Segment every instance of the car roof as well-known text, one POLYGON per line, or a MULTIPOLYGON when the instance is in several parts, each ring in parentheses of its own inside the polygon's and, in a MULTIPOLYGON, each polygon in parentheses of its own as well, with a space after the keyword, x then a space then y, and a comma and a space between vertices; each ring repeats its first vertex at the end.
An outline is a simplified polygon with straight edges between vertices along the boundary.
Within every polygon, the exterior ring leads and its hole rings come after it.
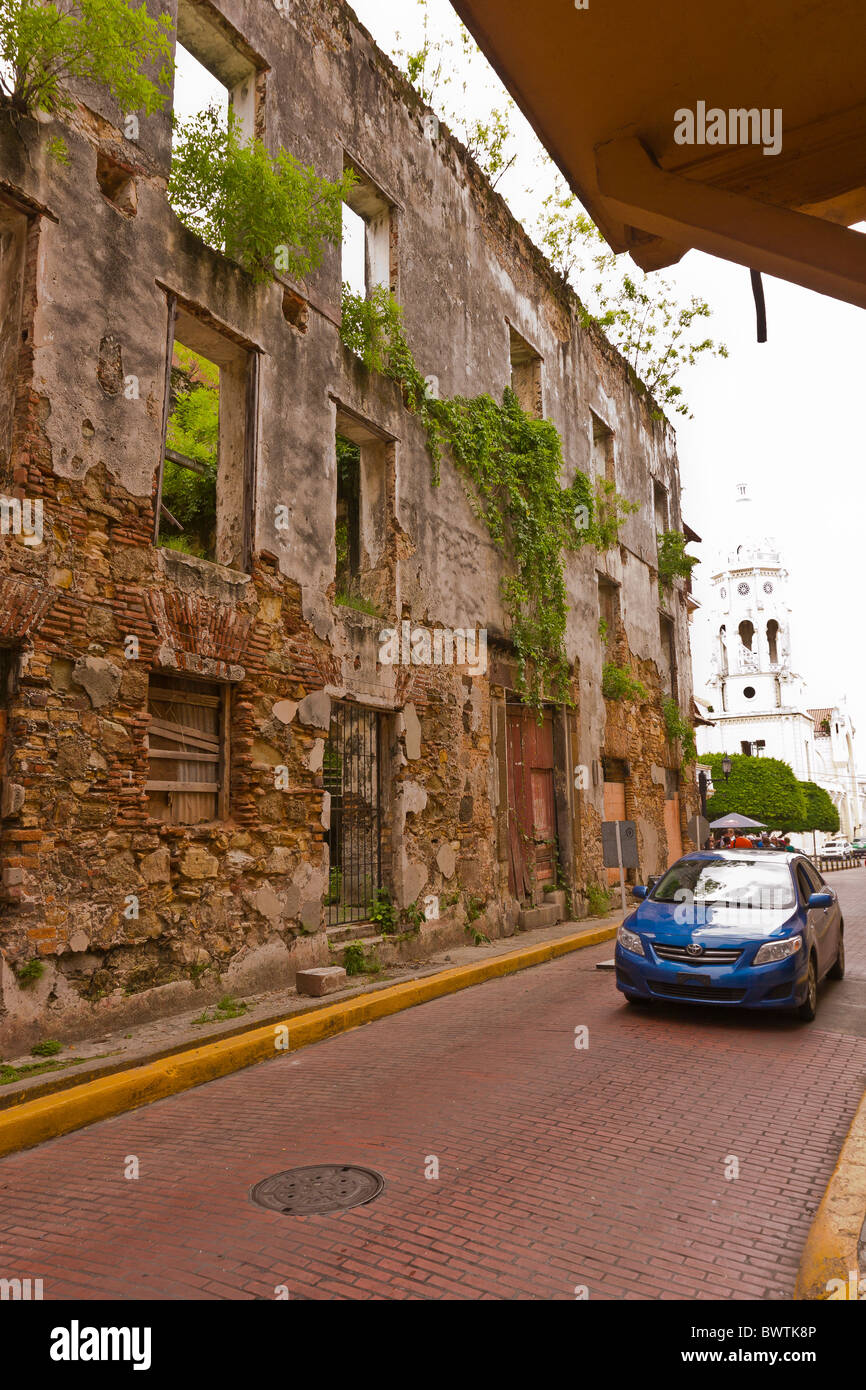
POLYGON ((719 860, 732 862, 753 861, 759 860, 774 863, 789 863, 807 860, 807 856, 799 852, 791 854, 786 851, 758 850, 725 850, 721 849, 710 851, 695 851, 683 856, 676 862, 693 861, 718 862, 719 860))

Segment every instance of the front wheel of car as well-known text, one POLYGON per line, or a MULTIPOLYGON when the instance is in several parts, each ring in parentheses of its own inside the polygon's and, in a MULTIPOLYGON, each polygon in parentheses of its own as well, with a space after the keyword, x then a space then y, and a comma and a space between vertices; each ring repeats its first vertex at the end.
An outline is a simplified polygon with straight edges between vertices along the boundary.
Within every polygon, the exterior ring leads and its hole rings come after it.
POLYGON ((797 1011, 797 1017, 803 1021, 811 1022, 815 1019, 817 1008, 817 991, 818 987, 817 970, 814 955, 809 961, 806 998, 797 1011))
POLYGON ((835 961, 828 973, 828 978, 836 980, 840 980, 844 978, 845 970, 845 960, 844 931, 840 928, 839 943, 837 956, 835 961))

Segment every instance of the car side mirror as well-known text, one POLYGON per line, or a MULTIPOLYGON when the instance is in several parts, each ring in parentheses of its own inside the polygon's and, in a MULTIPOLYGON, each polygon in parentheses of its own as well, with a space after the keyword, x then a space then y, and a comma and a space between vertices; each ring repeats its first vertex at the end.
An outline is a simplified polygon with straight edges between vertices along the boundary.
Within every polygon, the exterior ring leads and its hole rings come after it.
POLYGON ((833 895, 829 892, 813 892, 810 896, 807 904, 808 908, 827 908, 833 903, 833 895))
POLYGON ((632 887, 632 896, 637 899, 644 899, 647 897, 649 889, 643 885, 637 885, 632 887))

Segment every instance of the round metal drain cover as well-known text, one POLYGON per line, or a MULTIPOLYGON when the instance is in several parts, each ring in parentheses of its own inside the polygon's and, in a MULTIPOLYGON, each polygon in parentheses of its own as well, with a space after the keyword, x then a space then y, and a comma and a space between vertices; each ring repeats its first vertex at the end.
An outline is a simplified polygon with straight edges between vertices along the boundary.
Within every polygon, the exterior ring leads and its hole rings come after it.
POLYGON ((253 1202, 269 1210, 289 1215, 310 1215, 349 1209, 369 1202, 378 1196, 384 1188, 384 1179, 379 1173, 366 1168, 348 1165, 329 1164, 297 1168, 278 1173, 261 1181, 252 1188, 250 1196, 253 1202))

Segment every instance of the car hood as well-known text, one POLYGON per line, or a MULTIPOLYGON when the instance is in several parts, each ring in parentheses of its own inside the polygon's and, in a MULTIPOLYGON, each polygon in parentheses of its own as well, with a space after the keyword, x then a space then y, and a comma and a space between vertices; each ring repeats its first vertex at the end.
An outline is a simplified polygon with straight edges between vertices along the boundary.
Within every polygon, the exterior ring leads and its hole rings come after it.
POLYGON ((703 943, 712 942, 718 945, 738 945, 787 934, 787 930, 798 925, 798 912, 795 906, 780 909, 768 908, 711 907, 697 910, 693 924, 676 920, 677 911, 681 918, 685 909, 679 904, 662 904, 648 900, 641 904, 628 925, 652 939, 674 945, 698 941, 703 943))

